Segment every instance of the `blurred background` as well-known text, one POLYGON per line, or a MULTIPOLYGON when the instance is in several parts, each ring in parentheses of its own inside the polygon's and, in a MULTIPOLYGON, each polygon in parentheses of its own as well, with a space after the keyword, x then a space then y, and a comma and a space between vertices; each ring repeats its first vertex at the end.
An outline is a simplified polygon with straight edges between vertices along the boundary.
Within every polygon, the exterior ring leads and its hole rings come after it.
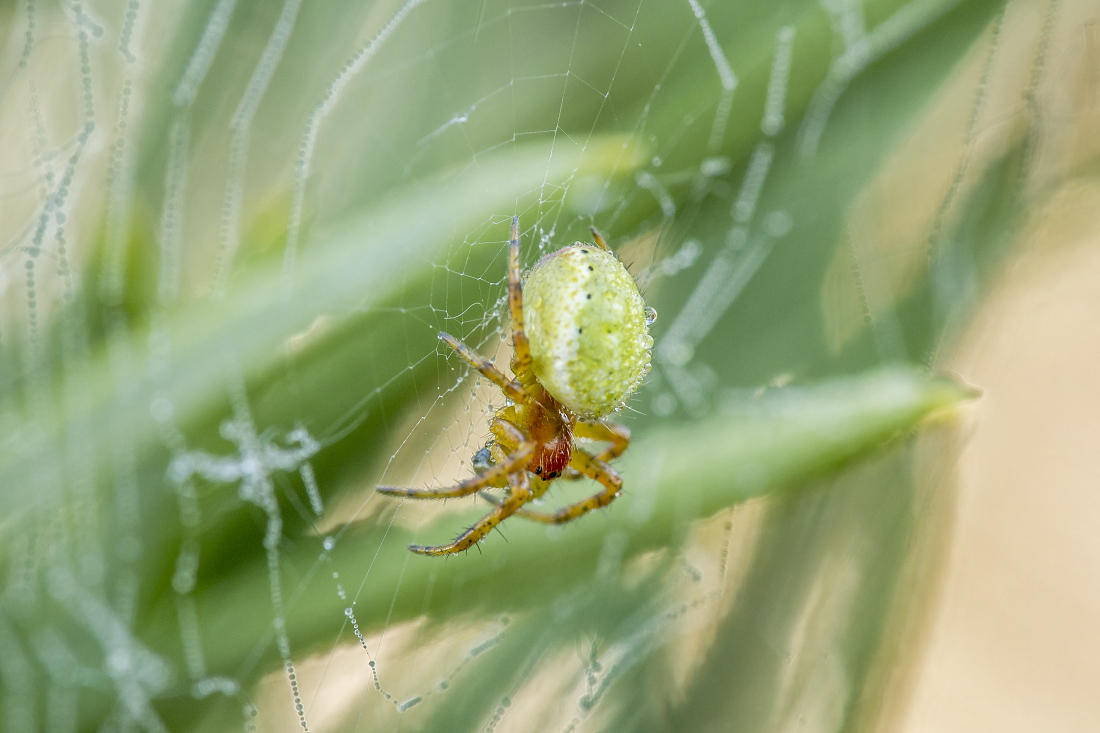
MULTIPOLYGON (((26 731, 1088 731, 1100 728, 1100 607, 1096 441, 1100 433, 1100 287, 1100 8, 1083 0, 498 1, 13 0, 0 6, 0 678, 0 729, 26 731), (437 341, 444 329, 503 365, 510 356, 505 296, 508 222, 519 215, 524 266, 599 227, 657 312, 652 372, 621 414, 635 441, 618 463, 626 490, 608 509, 549 530, 512 517, 474 551, 446 559, 412 556, 406 544, 444 544, 489 508, 480 498, 417 503, 374 494, 375 485, 444 486, 466 478, 502 396, 437 341)), ((587 481, 555 484, 544 503, 556 508, 597 490, 587 481)))

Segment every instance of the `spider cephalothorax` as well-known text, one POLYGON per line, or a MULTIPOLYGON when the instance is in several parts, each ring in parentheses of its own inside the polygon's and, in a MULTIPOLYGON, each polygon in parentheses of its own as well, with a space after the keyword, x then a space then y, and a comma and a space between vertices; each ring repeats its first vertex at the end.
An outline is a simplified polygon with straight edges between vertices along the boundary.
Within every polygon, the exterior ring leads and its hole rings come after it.
POLYGON ((564 523, 610 503, 621 492, 622 478, 607 462, 624 453, 631 437, 626 427, 600 419, 620 408, 649 371, 652 339, 647 331, 656 313, 646 306, 633 279, 594 228, 595 245, 577 243, 545 256, 531 271, 524 291, 520 278, 518 218, 513 218, 509 254, 509 302, 514 350, 511 366, 515 378, 509 379, 490 362, 447 333, 439 337, 500 388, 512 402, 494 413, 489 443, 474 456, 475 476, 449 488, 426 489, 379 486, 380 493, 415 498, 448 498, 469 495, 490 488, 508 488, 504 499, 482 493, 496 507, 450 544, 432 547, 411 545, 410 550, 425 555, 446 555, 470 548, 512 514, 545 523, 564 523), (604 487, 600 493, 551 513, 525 509, 523 505, 543 495, 554 480, 585 476, 595 479, 604 487), (609 446, 595 456, 574 444, 575 437, 607 442, 609 446))

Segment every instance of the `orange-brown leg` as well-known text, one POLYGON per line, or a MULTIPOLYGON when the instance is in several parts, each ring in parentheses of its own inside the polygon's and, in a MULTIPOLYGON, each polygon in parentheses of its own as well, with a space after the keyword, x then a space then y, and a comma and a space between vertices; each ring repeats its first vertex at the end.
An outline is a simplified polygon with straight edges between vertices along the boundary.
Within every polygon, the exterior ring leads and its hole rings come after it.
POLYGON ((493 427, 500 429, 517 447, 503 460, 482 473, 451 487, 437 488, 411 488, 387 486, 378 486, 375 491, 387 495, 420 499, 430 499, 453 498, 470 495, 493 484, 498 478, 518 472, 523 472, 533 453, 534 445, 517 427, 503 420, 496 420, 493 427))
POLYGON ((408 549, 415 553, 431 556, 437 556, 457 553, 467 549, 476 544, 505 519, 515 513, 524 504, 532 498, 526 471, 521 470, 508 475, 510 491, 507 497, 495 508, 449 544, 436 546, 409 545, 408 549))
POLYGON ((489 380, 498 385, 507 396, 516 402, 524 402, 527 398, 527 394, 520 384, 514 380, 509 379, 490 361, 486 359, 459 340, 444 332, 440 332, 439 337, 489 380))
POLYGON ((624 426, 613 422, 601 422, 578 421, 574 427, 574 436, 611 443, 610 445, 596 456, 600 460, 606 462, 614 459, 622 455, 630 444, 631 436, 630 430, 624 426))
POLYGON ((511 367, 516 377, 521 379, 530 373, 532 359, 528 339, 524 330, 519 242, 519 220, 517 215, 512 218, 509 247, 508 292, 514 352, 511 367))
MULTIPOLYGON (((567 465, 565 469, 557 479, 545 480, 528 474, 531 484, 531 501, 538 499, 548 490, 554 481, 574 481, 584 478, 584 474, 567 465)), ((482 491, 479 495, 490 504, 498 504, 503 501, 487 491, 482 491)), ((497 483, 484 487, 488 489, 504 489, 504 483, 497 483)), ((530 510, 519 510, 519 516, 526 516, 525 512, 530 512, 530 510)))
POLYGON ((604 250, 610 252, 611 249, 604 239, 595 227, 596 226, 591 226, 590 231, 596 244, 604 250))
POLYGON ((619 495, 622 485, 622 479, 619 473, 605 462, 580 449, 575 449, 570 465, 577 469, 586 476, 594 479, 604 486, 604 490, 582 501, 569 505, 551 513, 522 509, 515 511, 516 515, 532 521, 550 524, 561 524, 577 518, 593 510, 607 506, 619 495))

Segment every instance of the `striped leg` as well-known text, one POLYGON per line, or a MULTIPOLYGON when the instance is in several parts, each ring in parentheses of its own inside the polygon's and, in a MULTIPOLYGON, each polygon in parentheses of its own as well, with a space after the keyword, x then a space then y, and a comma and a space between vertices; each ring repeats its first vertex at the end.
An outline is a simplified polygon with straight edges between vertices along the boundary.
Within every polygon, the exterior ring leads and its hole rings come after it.
POLYGON ((596 244, 605 251, 611 252, 611 249, 597 229, 593 226, 590 226, 590 231, 596 244))
POLYGON ((387 495, 420 499, 454 498, 470 495, 490 486, 501 477, 517 473, 525 473, 525 468, 532 456, 534 445, 519 428, 503 420, 497 420, 493 426, 499 429, 516 444, 516 448, 502 461, 483 472, 452 487, 436 488, 411 488, 387 486, 378 486, 375 491, 387 495))
POLYGON ((597 422, 579 421, 574 428, 574 435, 578 437, 607 442, 612 444, 596 456, 599 460, 606 462, 614 459, 622 455, 630 444, 631 436, 630 430, 624 426, 613 422, 597 422))
POLYGON ((414 553, 431 556, 438 556, 457 553, 468 549, 477 543, 505 519, 515 513, 524 504, 531 499, 531 492, 526 471, 522 470, 508 475, 510 490, 508 496, 495 508, 449 544, 436 546, 409 545, 408 549, 414 553))
MULTIPOLYGON (((575 449, 570 465, 588 477, 596 480, 604 486, 604 490, 582 501, 569 505, 551 513, 522 509, 515 510, 515 514, 529 520, 549 524, 562 524, 577 518, 593 510, 607 506, 621 493, 622 479, 619 473, 605 462, 580 449, 575 449)), ((488 499, 486 494, 481 495, 488 499)))
POLYGON ((512 220, 509 247, 508 292, 514 351, 511 366, 514 374, 521 378, 530 372, 532 360, 528 339, 524 330, 519 242, 519 219, 515 215, 512 220))
POLYGON ((498 385, 507 396, 517 403, 526 401, 528 395, 518 382, 509 379, 490 361, 486 359, 459 340, 444 332, 439 332, 439 338, 445 342, 489 380, 498 385))

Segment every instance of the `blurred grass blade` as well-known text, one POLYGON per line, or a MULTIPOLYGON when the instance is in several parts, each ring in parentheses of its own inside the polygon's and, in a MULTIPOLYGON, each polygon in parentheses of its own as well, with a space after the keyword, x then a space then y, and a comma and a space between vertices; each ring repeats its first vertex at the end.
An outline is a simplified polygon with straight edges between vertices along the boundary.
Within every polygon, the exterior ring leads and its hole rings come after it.
MULTIPOLYGON (((451 616, 469 608, 514 610, 549 602, 571 585, 591 578, 601 564, 616 564, 639 552, 669 545, 688 530, 691 520, 706 517, 723 508, 779 489, 793 489, 875 449, 914 427, 927 416, 973 398, 977 393, 952 380, 897 366, 809 387, 778 389, 734 408, 730 414, 707 421, 651 433, 630 448, 622 462, 627 492, 605 512, 557 529, 514 520, 506 525, 507 543, 493 539, 485 544, 483 553, 443 560, 413 556, 404 548, 407 542, 435 542, 447 539, 487 509, 482 501, 466 516, 450 515, 415 532, 390 526, 388 511, 379 523, 350 529, 336 542, 341 552, 318 558, 320 544, 303 543, 287 560, 293 574, 304 579, 289 615, 289 625, 301 649, 330 642, 344 620, 343 609, 351 605, 364 632, 437 610, 451 616), (343 577, 362 578, 370 594, 342 601, 330 590, 328 561, 343 577), (477 594, 463 593, 462 588, 477 587, 477 594), (553 564, 541 561, 553 554, 553 564)), ((232 672, 265 644, 267 661, 275 660, 270 631, 266 567, 260 562, 196 594, 202 618, 218 619, 216 627, 207 627, 211 668, 232 672)), ((167 603, 154 616, 146 638, 169 638, 175 615, 167 603)), ((393 502, 398 514, 415 524, 418 504, 393 502)), ((370 501, 391 501, 378 495, 370 501)))
MULTIPOLYGON (((225 299, 205 299, 169 315, 161 338, 172 344, 166 363, 152 363, 159 355, 148 355, 149 333, 135 328, 120 347, 129 350, 126 379, 137 393, 124 401, 117 400, 118 362, 108 353, 94 354, 87 375, 80 374, 84 400, 54 423, 42 422, 41 417, 14 412, 0 416, 13 430, 0 447, 0 480, 10 489, 0 493, 1 526, 11 528, 41 498, 36 477, 42 466, 56 460, 64 433, 91 435, 102 441, 102 425, 117 425, 120 433, 133 435, 138 462, 165 449, 149 415, 153 395, 172 404, 175 419, 186 434, 194 424, 205 425, 223 415, 227 381, 237 370, 247 383, 279 362, 291 338, 308 330, 322 315, 333 319, 337 327, 349 317, 396 298, 403 283, 438 261, 455 232, 466 232, 538 197, 539 187, 580 174, 609 178, 628 173, 639 157, 622 136, 594 138, 585 149, 561 147, 551 156, 547 144, 535 144, 480 158, 478 166, 437 178, 395 194, 367 214, 315 235, 300 257, 292 298, 286 299, 280 288, 281 262, 273 259, 243 271, 225 299), (160 385, 146 377, 155 369, 160 385)), ((325 426, 338 417, 311 413, 313 423, 325 426)), ((287 409, 279 418, 291 425, 302 413, 287 409)), ((363 381, 386 381, 392 374, 366 374, 363 381)), ((96 456, 110 456, 110 445, 100 445, 96 456)), ((96 473, 106 478, 111 470, 106 464, 96 473)), ((329 341, 317 340, 323 348, 336 348, 329 341)), ((160 483, 155 475, 147 487, 160 483)), ((386 351, 384 339, 376 350, 386 351)), ((308 373, 298 377, 310 384, 308 373)))

